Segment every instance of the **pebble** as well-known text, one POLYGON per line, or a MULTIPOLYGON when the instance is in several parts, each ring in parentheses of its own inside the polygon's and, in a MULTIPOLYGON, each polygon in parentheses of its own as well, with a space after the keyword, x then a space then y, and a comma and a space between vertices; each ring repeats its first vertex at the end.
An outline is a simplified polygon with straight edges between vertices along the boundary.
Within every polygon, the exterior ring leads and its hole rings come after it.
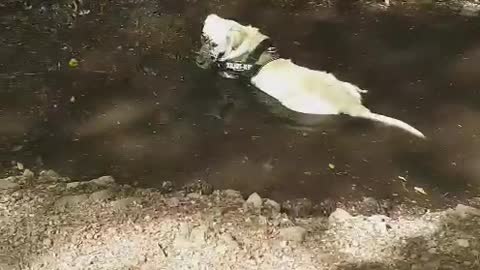
POLYGON ((42 183, 49 182, 57 182, 57 181, 60 177, 55 171, 51 170, 47 170, 45 171, 41 171, 39 174, 39 182, 44 182, 42 183))
POLYGON ((205 243, 206 241, 206 237, 208 229, 208 227, 204 225, 202 225, 192 229, 190 235, 190 239, 193 243, 201 245, 205 243))
POLYGON ((264 206, 270 213, 268 214, 275 215, 280 214, 281 208, 280 204, 275 201, 270 199, 266 199, 265 204, 264 202, 264 206))
POLYGON ((82 185, 82 182, 70 182, 66 184, 66 189, 69 190, 77 188, 82 185))
POLYGON ((166 201, 166 204, 170 207, 176 207, 180 205, 180 200, 178 198, 174 197, 170 198, 169 197, 166 201))
POLYGON ((364 197, 358 208, 360 208, 358 210, 361 214, 366 215, 371 215, 383 213, 381 211, 381 209, 379 202, 374 198, 372 197, 364 197))
POLYGON ((288 200, 282 203, 282 208, 287 214, 288 215, 292 217, 305 217, 310 216, 313 210, 313 204, 310 199, 304 198, 299 198, 301 199, 288 200))
POLYGON ((193 193, 189 193, 185 196, 188 196, 186 197, 190 199, 194 199, 196 200, 201 198, 203 196, 199 193, 191 192, 193 193))
POLYGON ((161 187, 160 186, 160 191, 164 193, 170 193, 174 190, 175 186, 174 186, 173 182, 169 181, 163 181, 161 187))
POLYGON ((94 201, 105 201, 111 199, 115 196, 115 194, 112 190, 108 189, 104 190, 102 190, 94 192, 95 193, 90 194, 89 198, 94 201))
POLYGON ((18 162, 16 164, 17 169, 21 171, 25 170, 24 169, 24 165, 22 163, 18 162))
POLYGON ((220 236, 221 241, 227 245, 231 249, 235 249, 239 248, 239 244, 238 243, 232 235, 228 233, 225 233, 220 236))
POLYGON ((82 195, 71 195, 62 197, 55 202, 54 207, 58 209, 77 206, 88 199, 88 195, 84 194, 80 194, 82 195))
POLYGON ((243 197, 241 193, 241 192, 235 190, 229 189, 225 190, 224 189, 223 193, 225 197, 234 198, 241 198, 243 201, 243 197))
POLYGON ((193 182, 186 185, 182 188, 188 193, 198 193, 202 195, 209 195, 213 193, 214 189, 213 185, 203 180, 199 179, 200 180, 193 181, 193 182))
POLYGON ((96 179, 90 180, 89 182, 99 186, 109 186, 115 183, 115 181, 113 177, 109 176, 103 176, 96 179))
POLYGON ((50 247, 53 243, 53 241, 51 239, 47 238, 43 240, 43 245, 46 247, 50 247))
POLYGON ((179 226, 178 235, 181 239, 182 238, 186 239, 190 237, 191 229, 192 231, 192 226, 190 224, 186 223, 181 223, 179 226))
POLYGON ((34 178, 34 174, 31 170, 27 169, 25 169, 22 175, 26 180, 32 180, 34 178))
POLYGON ((468 248, 470 245, 468 240, 466 239, 457 239, 456 241, 457 245, 464 248, 468 248))
POLYGON ((120 210, 124 209, 131 205, 135 202, 139 203, 139 199, 138 198, 128 197, 129 198, 125 198, 114 201, 112 204, 113 209, 117 211, 120 210))
POLYGON ((306 229, 303 228, 299 226, 295 226, 293 227, 283 228, 279 230, 279 235, 281 239, 288 241, 298 242, 302 242, 306 239, 305 238, 307 232, 306 229))
POLYGON ((340 208, 337 208, 329 217, 329 223, 334 223, 343 222, 352 218, 352 216, 346 211, 340 208))
POLYGON ((20 186, 16 183, 12 182, 7 178, 5 179, 0 179, 0 190, 5 189, 3 190, 10 189, 16 189, 20 186))
POLYGON ((471 215, 476 216, 480 216, 480 209, 479 209, 461 204, 458 204, 455 209, 454 212, 456 214, 460 217, 463 218, 465 218, 471 215))
POLYGON ((258 209, 262 207, 262 198, 256 193, 252 193, 248 198, 246 202, 245 201, 247 208, 253 208, 258 209))

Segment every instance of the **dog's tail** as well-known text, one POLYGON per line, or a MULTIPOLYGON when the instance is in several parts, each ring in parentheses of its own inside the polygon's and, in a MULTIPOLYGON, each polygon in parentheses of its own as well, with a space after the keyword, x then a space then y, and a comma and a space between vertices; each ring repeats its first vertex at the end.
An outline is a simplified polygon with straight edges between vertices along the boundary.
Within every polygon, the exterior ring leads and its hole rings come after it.
POLYGON ((360 110, 362 111, 354 116, 359 117, 376 121, 381 122, 387 125, 397 127, 402 129, 420 138, 424 139, 426 138, 424 134, 415 128, 408 124, 400 120, 390 117, 375 113, 372 112, 365 108, 367 110, 360 110))

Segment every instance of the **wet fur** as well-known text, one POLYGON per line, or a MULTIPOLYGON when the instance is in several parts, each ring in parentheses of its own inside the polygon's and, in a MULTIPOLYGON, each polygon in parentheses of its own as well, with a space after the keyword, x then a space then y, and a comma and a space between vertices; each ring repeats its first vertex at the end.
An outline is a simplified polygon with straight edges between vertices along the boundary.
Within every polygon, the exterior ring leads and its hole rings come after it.
MULTIPOLYGON (((376 121, 403 129, 420 138, 426 138, 421 132, 403 121, 372 112, 362 104, 362 98, 361 94, 367 92, 352 84, 338 80, 333 74, 311 69, 297 65, 288 59, 278 59, 267 64, 251 79, 251 83, 262 91, 278 100, 284 106, 296 112, 320 115, 333 115, 344 114, 376 121)), ((203 44, 199 58, 209 58, 208 64, 212 64, 218 61, 233 60, 240 61, 250 54, 260 42, 266 38, 257 28, 250 26, 244 26, 232 20, 224 19, 212 13, 206 18, 203 29, 203 35, 208 38, 210 44, 203 44)), ((203 69, 209 67, 204 65, 203 69)))

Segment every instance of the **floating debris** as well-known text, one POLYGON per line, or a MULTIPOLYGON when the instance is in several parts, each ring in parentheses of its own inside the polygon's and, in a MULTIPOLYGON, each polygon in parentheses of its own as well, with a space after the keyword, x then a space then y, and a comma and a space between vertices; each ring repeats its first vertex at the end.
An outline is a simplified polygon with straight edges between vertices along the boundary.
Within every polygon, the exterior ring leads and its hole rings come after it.
POLYGON ((74 68, 78 67, 79 63, 78 60, 77 60, 74 58, 73 58, 69 60, 68 64, 70 68, 74 68))
POLYGON ((415 192, 422 193, 420 194, 426 195, 427 195, 427 194, 423 188, 419 187, 414 187, 415 192))
POLYGON ((330 164, 329 162, 328 167, 333 170, 334 168, 335 170, 335 165, 331 163, 330 164))
POLYGON ((21 171, 25 170, 24 169, 24 165, 22 163, 18 162, 16 164, 17 169, 21 171))

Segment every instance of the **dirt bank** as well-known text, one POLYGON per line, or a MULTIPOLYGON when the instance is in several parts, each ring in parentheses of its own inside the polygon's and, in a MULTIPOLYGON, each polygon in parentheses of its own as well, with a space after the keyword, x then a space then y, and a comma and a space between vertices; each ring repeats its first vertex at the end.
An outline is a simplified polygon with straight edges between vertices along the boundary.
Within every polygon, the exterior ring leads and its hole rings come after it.
POLYGON ((279 203, 252 194, 247 200, 238 192, 232 190, 214 191, 205 183, 196 182, 178 191, 171 191, 165 184, 165 189, 139 189, 115 183, 113 178, 106 176, 87 182, 77 182, 58 176, 54 171, 43 171, 37 176, 27 169, 19 176, 13 176, 0 180, 0 269, 230 269, 479 269, 480 229, 478 225, 480 209, 461 205, 445 211, 414 214, 410 211, 399 210, 394 218, 382 215, 352 216, 344 209, 334 207, 329 215, 303 215, 297 211, 295 217, 286 214, 279 203))

